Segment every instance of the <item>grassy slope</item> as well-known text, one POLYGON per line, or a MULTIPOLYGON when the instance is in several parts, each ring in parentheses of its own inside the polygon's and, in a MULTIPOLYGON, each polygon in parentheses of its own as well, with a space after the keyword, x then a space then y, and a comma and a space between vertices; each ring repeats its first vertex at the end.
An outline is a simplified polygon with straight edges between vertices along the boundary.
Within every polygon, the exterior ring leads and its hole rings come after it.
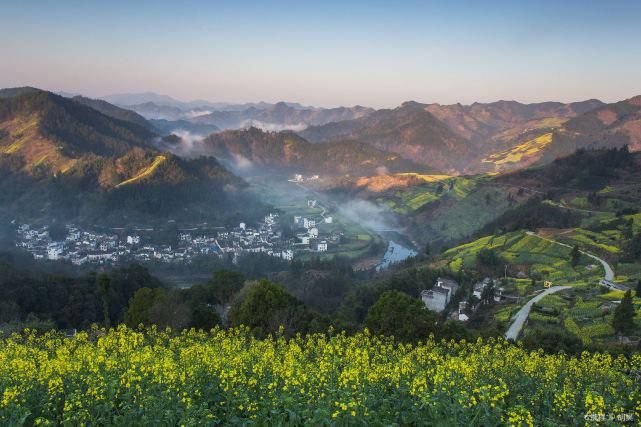
POLYGON ((409 229, 421 240, 446 242, 458 241, 469 236, 510 208, 527 199, 528 194, 518 195, 516 190, 494 185, 490 176, 480 175, 467 177, 430 177, 415 185, 390 189, 380 193, 373 193, 366 195, 379 204, 402 216, 409 229), (508 201, 508 193, 512 195, 508 201))

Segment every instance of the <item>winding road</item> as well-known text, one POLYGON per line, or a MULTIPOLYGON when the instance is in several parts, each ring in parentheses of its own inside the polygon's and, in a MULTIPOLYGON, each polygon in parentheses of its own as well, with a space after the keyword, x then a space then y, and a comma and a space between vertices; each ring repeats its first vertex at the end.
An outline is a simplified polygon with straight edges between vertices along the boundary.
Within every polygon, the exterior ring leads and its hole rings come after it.
MULTIPOLYGON (((545 290, 527 302, 517 313, 513 318, 513 321, 505 334, 505 338, 515 340, 517 339, 530 313, 532 306, 546 296, 563 290, 571 288, 571 286, 555 286, 545 290)), ((614 279, 614 272, 610 265, 604 260, 594 255, 583 251, 579 251, 583 254, 597 261, 603 266, 605 272, 604 279, 611 281, 614 279)), ((526 234, 566 247, 571 248, 573 246, 563 243, 540 236, 533 232, 529 231, 526 234)))
POLYGON ((562 290, 571 288, 571 286, 555 286, 545 290, 527 302, 517 313, 514 317, 514 320, 508 329, 505 335, 505 339, 511 339, 516 340, 520 333, 531 310, 532 306, 546 296, 562 290))

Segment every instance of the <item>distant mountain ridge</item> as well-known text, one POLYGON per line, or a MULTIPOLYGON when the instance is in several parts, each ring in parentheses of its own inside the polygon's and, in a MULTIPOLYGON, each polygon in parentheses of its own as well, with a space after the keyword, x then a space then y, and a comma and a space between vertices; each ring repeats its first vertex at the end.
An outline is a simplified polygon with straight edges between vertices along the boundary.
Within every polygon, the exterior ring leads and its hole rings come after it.
POLYGON ((193 122, 212 124, 222 129, 238 129, 252 126, 264 128, 268 130, 281 130, 285 129, 300 130, 310 125, 315 125, 344 120, 354 119, 367 116, 375 110, 361 106, 349 107, 342 107, 326 109, 298 109, 290 106, 283 102, 280 102, 263 109, 253 107, 240 111, 219 111, 194 117, 193 122))
POLYGON ((399 153, 405 157, 450 173, 500 172, 514 170, 536 164, 544 164, 583 148, 605 148, 629 145, 632 151, 641 150, 640 97, 609 104, 594 99, 571 103, 549 102, 525 104, 514 101, 501 101, 485 104, 455 105, 423 104, 411 101, 391 110, 379 110, 363 118, 330 123, 319 126, 311 126, 298 133, 311 142, 326 142, 338 140, 353 140, 371 144, 384 151, 399 153))
POLYGON ((602 105, 601 101, 595 99, 565 104, 558 102, 548 102, 528 104, 523 104, 516 101, 500 101, 489 103, 475 103, 466 106, 459 104, 448 105, 432 104, 426 104, 425 109, 433 114, 440 120, 446 123, 455 132, 469 140, 477 140, 481 138, 489 138, 505 130, 525 123, 552 117, 568 118, 583 114, 602 105))
POLYGON ((133 111, 115 106, 106 101, 88 98, 81 96, 75 96, 71 99, 77 102, 88 106, 104 114, 113 118, 126 121, 140 126, 147 129, 152 132, 157 131, 152 124, 151 124, 142 116, 133 111))
POLYGON ((232 163, 236 169, 265 168, 295 172, 331 175, 362 175, 391 172, 416 171, 429 171, 427 167, 418 164, 393 153, 387 153, 367 144, 350 141, 346 142, 338 141, 326 144, 312 144, 293 132, 286 131, 278 132, 268 132, 255 128, 243 130, 231 130, 211 135, 202 142, 207 153, 232 163))
POLYGON ((192 134, 195 138, 200 137, 204 137, 212 133, 220 132, 220 130, 217 126, 203 123, 195 123, 191 121, 185 120, 150 119, 148 121, 157 131, 163 135, 175 134, 183 137, 185 132, 192 134))
MULTIPOLYGON (((204 100, 181 101, 167 95, 158 94, 153 92, 143 92, 139 93, 124 93, 108 95, 99 98, 116 105, 130 107, 142 104, 154 104, 158 106, 166 106, 175 107, 185 111, 196 108, 208 108, 218 110, 238 111, 250 108, 264 109, 274 105, 273 103, 263 102, 237 103, 229 102, 215 102, 204 100)), ((298 109, 306 109, 310 108, 294 102, 285 102, 288 106, 298 109)))
POLYGON ((617 148, 628 144, 631 151, 641 151, 641 95, 630 99, 609 104, 600 103, 596 108, 590 109, 581 114, 577 114, 553 126, 547 128, 531 129, 514 138, 508 148, 482 160, 491 164, 498 165, 500 170, 515 170, 532 165, 549 163, 560 157, 568 156, 579 149, 617 148))
POLYGON ((398 154, 408 159, 428 165, 442 171, 462 170, 473 154, 469 146, 462 137, 454 133, 449 127, 423 108, 421 104, 408 102, 395 109, 387 110, 379 110, 367 116, 352 120, 311 127, 299 133, 311 142, 324 143, 336 140, 351 140, 369 144, 381 150, 398 154))

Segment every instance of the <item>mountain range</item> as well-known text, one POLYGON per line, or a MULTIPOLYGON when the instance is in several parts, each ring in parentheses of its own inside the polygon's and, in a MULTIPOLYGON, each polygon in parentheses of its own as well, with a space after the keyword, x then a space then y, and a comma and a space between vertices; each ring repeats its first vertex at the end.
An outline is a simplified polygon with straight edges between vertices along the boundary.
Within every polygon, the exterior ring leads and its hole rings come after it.
POLYGON ((613 147, 628 144, 633 151, 640 149, 637 97, 609 105, 595 99, 571 103, 549 102, 525 104, 514 101, 502 101, 483 103, 442 105, 409 101, 396 108, 376 110, 364 107, 317 108, 282 102, 277 103, 231 104, 197 101, 183 102, 161 95, 145 93, 110 97, 105 98, 122 103, 144 102, 126 107, 153 121, 161 134, 177 133, 200 137, 222 130, 232 130, 256 127, 268 131, 291 130, 312 143, 332 143, 336 144, 357 143, 370 145, 383 152, 393 153, 411 161, 450 174, 462 174, 510 171, 537 164, 546 164, 579 148, 613 147))
POLYGON ((307 139, 319 143, 337 140, 350 140, 366 142, 386 151, 394 152, 449 173, 470 173, 508 171, 539 163, 548 163, 558 157, 570 154, 578 148, 620 146, 628 143, 633 151, 640 149, 639 97, 612 104, 605 104, 597 99, 567 104, 552 102, 533 104, 523 104, 513 101, 501 101, 487 104, 455 105, 424 104, 408 102, 393 110, 379 110, 363 118, 310 127, 299 133, 307 139))
POLYGON ((207 186, 220 197, 228 189, 242 189, 247 185, 228 169, 242 175, 259 170, 278 174, 298 172, 349 178, 347 183, 365 182, 370 187, 402 184, 412 187, 411 179, 394 177, 399 173, 455 176, 516 171, 527 167, 545 165, 579 150, 628 146, 632 152, 641 150, 641 96, 610 104, 595 100, 570 103, 551 102, 524 104, 513 101, 447 105, 407 102, 396 108, 376 110, 364 107, 322 109, 284 103, 252 105, 246 108, 212 111, 227 105, 196 101, 185 103, 167 97, 143 94, 110 98, 121 103, 146 101, 129 108, 77 95, 66 97, 33 88, 0 89, 0 165, 6 184, 14 181, 23 194, 12 191, 14 199, 6 199, 8 207, 17 200, 28 200, 31 186, 63 182, 84 192, 106 195, 125 194, 127 188, 161 188, 192 187, 182 193, 191 195, 190 203, 198 199, 195 189, 207 186), (181 119, 150 119, 141 113, 141 105, 177 112, 181 119))

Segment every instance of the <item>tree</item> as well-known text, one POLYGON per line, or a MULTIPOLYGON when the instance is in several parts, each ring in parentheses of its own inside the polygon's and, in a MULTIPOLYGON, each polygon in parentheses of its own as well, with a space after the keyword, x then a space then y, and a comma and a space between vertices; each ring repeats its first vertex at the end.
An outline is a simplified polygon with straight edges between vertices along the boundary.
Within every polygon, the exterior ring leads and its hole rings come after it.
POLYGON ((482 303, 487 304, 491 304, 494 302, 495 292, 495 288, 493 283, 490 283, 484 287, 481 294, 481 299, 482 303))
POLYGON ((245 280, 243 274, 228 270, 218 270, 214 272, 212 281, 207 282, 209 286, 213 287, 213 294, 222 304, 231 301, 232 297, 242 289, 245 280))
POLYGON ((529 350, 543 349, 547 353, 557 353, 562 351, 568 354, 579 354, 583 349, 583 344, 580 338, 575 335, 565 331, 547 330, 537 328, 526 334, 522 341, 524 347, 529 350))
POLYGON ((627 290, 621 302, 615 310, 612 325, 615 331, 622 334, 628 334, 633 332, 635 328, 634 320, 635 312, 632 300, 631 290, 627 290))
POLYGON ((426 243, 424 250, 424 255, 429 257, 431 254, 431 247, 429 243, 426 243))
POLYGON ((641 233, 637 233, 631 240, 629 244, 628 245, 627 251, 631 258, 635 260, 641 260, 641 233))
POLYGON ((98 292, 101 297, 103 312, 104 322, 105 328, 110 328, 111 322, 109 312, 109 296, 111 289, 111 279, 109 275, 105 273, 102 273, 97 276, 96 281, 98 292))
POLYGON ((0 323, 7 323, 11 321, 18 320, 20 316, 20 308, 18 304, 13 301, 0 301, 0 323))
POLYGON ((575 267, 579 264, 581 255, 578 245, 574 245, 571 252, 570 256, 571 260, 571 264, 574 268, 575 267))
POLYGON ((165 294, 165 290, 160 288, 154 289, 143 287, 134 294, 129 301, 128 309, 125 315, 125 323, 131 327, 136 327, 142 324, 143 325, 147 326, 151 325, 149 311, 161 294, 165 294))
POLYGON ((231 308, 229 314, 230 321, 233 326, 244 325, 251 328, 260 335, 277 332, 282 325, 289 334, 305 328, 305 323, 307 311, 303 304, 285 290, 282 285, 273 283, 266 279, 248 284, 238 296, 231 308))
POLYGON ((420 300, 409 297, 406 293, 395 291, 389 291, 382 294, 375 304, 371 306, 364 321, 364 325, 376 334, 380 334, 389 336, 393 336, 400 341, 408 342, 415 341, 426 338, 430 333, 435 331, 435 315, 424 307, 423 303, 420 300))
POLYGON ((191 317, 191 327, 208 330, 213 328, 221 324, 221 320, 220 317, 214 309, 206 304, 197 304, 193 309, 191 317))
POLYGON ((179 290, 163 290, 158 293, 153 305, 149 309, 149 322, 160 327, 169 327, 175 330, 180 330, 189 326, 191 323, 192 307, 183 301, 183 293, 179 290))
POLYGON ((503 261, 499 255, 494 249, 487 248, 483 248, 477 252, 476 257, 476 268, 479 273, 483 275, 490 276, 501 274, 503 273, 503 261))
POLYGON ((477 264, 484 267, 495 267, 501 264, 501 260, 498 255, 495 250, 487 248, 483 248, 478 252, 476 256, 477 264))
POLYGON ((637 282, 636 291, 636 296, 639 298, 641 298, 641 280, 640 278, 637 282))

